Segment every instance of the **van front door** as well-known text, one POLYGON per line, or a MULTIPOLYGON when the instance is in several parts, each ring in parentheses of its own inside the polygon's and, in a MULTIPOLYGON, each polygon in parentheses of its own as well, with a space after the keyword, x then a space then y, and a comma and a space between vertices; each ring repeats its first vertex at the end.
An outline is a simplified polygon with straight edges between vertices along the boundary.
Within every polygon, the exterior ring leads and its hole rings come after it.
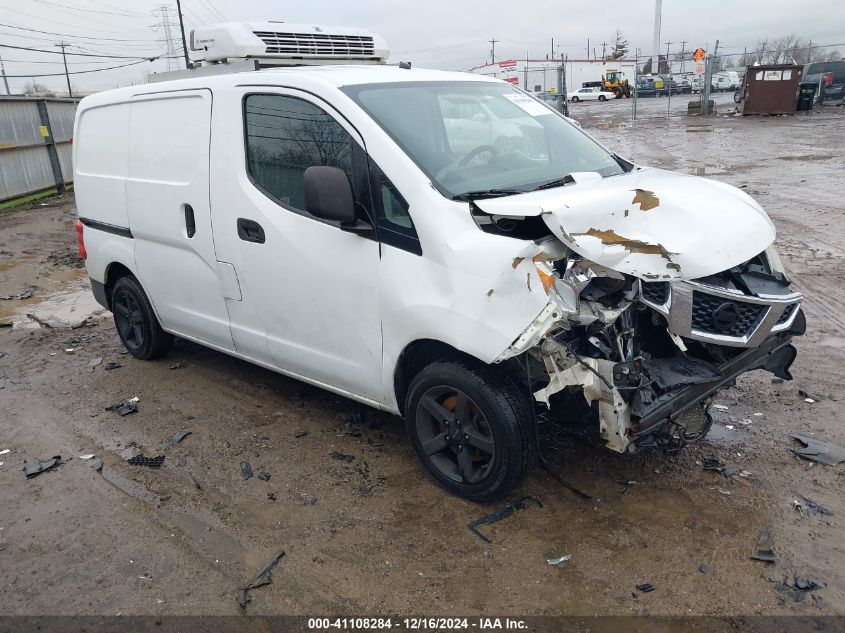
POLYGON ((294 89, 240 88, 215 101, 211 155, 215 161, 211 183, 215 246, 218 260, 234 266, 241 294, 240 300, 228 299, 231 330, 238 352, 285 372, 372 401, 382 400, 382 347, 378 281, 379 245, 375 240, 342 230, 337 224, 320 220, 303 211, 303 174, 309 166, 330 165, 343 169, 350 178, 362 219, 368 219, 369 193, 364 145, 358 133, 325 102, 294 89))

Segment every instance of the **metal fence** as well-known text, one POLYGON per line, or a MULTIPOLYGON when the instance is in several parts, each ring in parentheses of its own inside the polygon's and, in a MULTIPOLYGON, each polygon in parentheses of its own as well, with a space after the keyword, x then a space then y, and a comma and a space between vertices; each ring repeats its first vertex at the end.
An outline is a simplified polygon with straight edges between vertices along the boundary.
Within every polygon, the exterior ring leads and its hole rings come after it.
POLYGON ((0 97, 0 201, 52 188, 63 190, 66 183, 72 182, 72 139, 75 114, 78 103, 78 99, 49 99, 10 97, 0 97))

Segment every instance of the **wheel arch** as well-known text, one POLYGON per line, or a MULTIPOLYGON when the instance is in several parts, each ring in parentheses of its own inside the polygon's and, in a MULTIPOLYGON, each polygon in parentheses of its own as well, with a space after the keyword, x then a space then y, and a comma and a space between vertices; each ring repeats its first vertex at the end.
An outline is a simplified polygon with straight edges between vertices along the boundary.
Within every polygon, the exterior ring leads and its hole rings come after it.
MULTIPOLYGON (((134 276, 137 280, 137 275, 127 266, 120 262, 115 261, 108 264, 105 271, 104 281, 106 292, 106 297, 109 309, 112 309, 112 290, 116 282, 121 278, 128 276, 134 276)), ((137 282, 140 284, 140 280, 137 282)))

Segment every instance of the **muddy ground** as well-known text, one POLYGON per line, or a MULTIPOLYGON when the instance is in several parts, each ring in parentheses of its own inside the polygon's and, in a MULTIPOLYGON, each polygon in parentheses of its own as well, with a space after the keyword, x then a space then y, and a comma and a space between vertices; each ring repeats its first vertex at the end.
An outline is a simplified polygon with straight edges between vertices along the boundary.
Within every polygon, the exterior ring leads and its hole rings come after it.
MULTIPOLYGON (((631 124, 629 102, 578 104, 571 113, 608 146, 638 162, 709 176, 743 188, 763 204, 777 225, 779 248, 796 286, 805 293, 809 333, 799 340, 794 382, 774 383, 769 373, 749 374, 717 400, 724 406, 709 438, 683 454, 618 456, 580 434, 578 427, 545 426, 543 447, 554 473, 593 499, 585 499, 540 469, 512 496, 530 495, 543 502, 486 529, 491 545, 468 532, 466 523, 494 509, 460 500, 435 487, 421 472, 400 421, 336 396, 189 343, 179 342, 167 359, 143 363, 125 355, 108 315, 97 315, 75 252, 72 195, 0 215, 0 297, 33 287, 32 298, 0 300, 0 341, 0 451, 0 522, 0 612, 10 614, 238 614, 234 591, 278 549, 286 550, 270 585, 254 590, 246 612, 258 614, 795 614, 845 614, 845 465, 827 466, 800 460, 791 453, 793 432, 813 434, 845 445, 842 404, 845 399, 845 234, 842 157, 845 140, 845 107, 794 117, 661 118, 666 101, 641 100, 639 122, 631 124), (21 471, 24 457, 61 455, 68 463, 28 481, 21 471), (770 528, 779 562, 769 564, 749 559, 762 530, 770 528), (800 575, 826 585, 805 595, 776 589, 778 581, 800 575), (701 467, 710 454, 750 475, 730 479, 701 467), (135 452, 167 456, 160 470, 129 466, 123 459, 135 452), (138 396, 138 412, 122 417, 105 407, 138 396), (808 498, 825 507, 831 515, 795 508, 808 498), (90 453, 105 462, 101 475, 79 456, 90 453), (165 439, 182 429, 192 432, 178 444, 162 447, 165 439), (255 476, 245 481, 238 464, 249 461, 255 476), (806 403, 799 388, 818 394, 818 402, 806 403), (567 554, 572 560, 554 567, 546 560, 567 554), (351 462, 332 460, 333 450, 355 457, 351 462), (641 594, 634 586, 649 582, 655 591, 641 594)), ((730 95, 721 95, 722 111, 729 110, 730 95)))

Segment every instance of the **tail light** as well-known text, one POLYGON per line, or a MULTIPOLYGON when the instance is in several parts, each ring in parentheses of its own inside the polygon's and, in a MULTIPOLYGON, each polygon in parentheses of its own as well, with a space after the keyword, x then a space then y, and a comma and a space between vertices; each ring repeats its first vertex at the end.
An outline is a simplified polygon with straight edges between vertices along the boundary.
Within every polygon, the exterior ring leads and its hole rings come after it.
POLYGON ((824 77, 824 81, 825 85, 829 86, 832 85, 833 81, 833 77, 832 73, 826 73, 824 77))
POLYGON ((87 254, 84 243, 84 237, 83 235, 84 227, 81 221, 77 219, 75 225, 78 241, 79 254, 83 261, 87 259, 87 254))

